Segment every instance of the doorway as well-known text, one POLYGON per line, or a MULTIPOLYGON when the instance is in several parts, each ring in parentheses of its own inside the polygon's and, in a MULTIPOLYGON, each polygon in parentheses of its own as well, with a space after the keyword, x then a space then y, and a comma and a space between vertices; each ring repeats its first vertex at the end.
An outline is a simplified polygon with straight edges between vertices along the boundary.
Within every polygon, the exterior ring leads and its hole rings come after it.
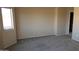
POLYGON ((73 26, 73 19, 74 13, 72 12, 70 12, 70 20, 69 29, 69 33, 72 34, 73 26))

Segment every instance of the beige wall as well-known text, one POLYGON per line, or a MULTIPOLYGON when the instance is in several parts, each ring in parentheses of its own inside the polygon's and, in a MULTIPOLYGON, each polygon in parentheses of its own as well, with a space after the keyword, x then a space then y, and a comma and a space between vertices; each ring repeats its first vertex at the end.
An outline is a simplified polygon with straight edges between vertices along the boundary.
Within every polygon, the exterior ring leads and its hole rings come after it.
POLYGON ((57 10, 56 15, 56 25, 55 23, 56 27, 56 35, 65 35, 69 34, 69 20, 70 22, 69 15, 69 11, 73 9, 74 8, 65 7, 61 8, 63 7, 60 7, 55 10, 57 10))
POLYGON ((8 47, 16 43, 16 36, 15 31, 11 29, 12 30, 4 30, 3 33, 3 42, 4 48, 8 47))
POLYGON ((79 41, 79 8, 74 8, 74 17, 73 28, 72 39, 78 41, 79 41))
POLYGON ((58 7, 60 8, 55 7, 57 8, 16 8, 15 11, 16 16, 16 20, 17 28, 16 26, 17 30, 17 38, 20 39, 32 37, 36 37, 50 35, 62 35, 69 34, 69 20, 70 22, 69 15, 69 11, 72 11, 73 10, 72 6, 71 8, 67 7, 63 8, 58 7))
POLYGON ((0 50, 2 47, 2 42, 3 44, 2 39, 2 25, 1 14, 1 8, 0 11, 0 50))
POLYGON ((66 32, 66 27, 67 15, 67 8, 58 8, 58 15, 57 28, 57 34, 60 35, 64 35, 66 32))
POLYGON ((16 15, 16 19, 17 23, 16 21, 17 27, 17 35, 18 39, 20 39, 32 37, 36 37, 50 35, 54 35, 55 33, 55 8, 16 8, 15 11, 16 15))

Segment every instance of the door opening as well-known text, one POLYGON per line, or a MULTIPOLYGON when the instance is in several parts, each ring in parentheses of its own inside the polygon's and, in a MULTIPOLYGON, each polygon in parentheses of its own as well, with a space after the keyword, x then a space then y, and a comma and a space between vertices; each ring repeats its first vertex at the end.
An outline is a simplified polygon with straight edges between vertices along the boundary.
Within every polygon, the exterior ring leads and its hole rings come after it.
POLYGON ((70 20, 69 29, 69 33, 72 33, 73 25, 73 19, 74 13, 72 12, 70 12, 70 20))

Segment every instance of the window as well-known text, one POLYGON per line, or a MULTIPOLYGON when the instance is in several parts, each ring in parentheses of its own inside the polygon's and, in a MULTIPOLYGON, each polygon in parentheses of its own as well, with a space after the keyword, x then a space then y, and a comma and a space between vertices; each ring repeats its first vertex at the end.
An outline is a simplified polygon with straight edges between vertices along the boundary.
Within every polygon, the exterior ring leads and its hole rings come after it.
POLYGON ((3 28, 7 30, 8 29, 13 29, 14 28, 13 23, 13 17, 12 8, 1 8, 2 14, 3 27, 3 28))

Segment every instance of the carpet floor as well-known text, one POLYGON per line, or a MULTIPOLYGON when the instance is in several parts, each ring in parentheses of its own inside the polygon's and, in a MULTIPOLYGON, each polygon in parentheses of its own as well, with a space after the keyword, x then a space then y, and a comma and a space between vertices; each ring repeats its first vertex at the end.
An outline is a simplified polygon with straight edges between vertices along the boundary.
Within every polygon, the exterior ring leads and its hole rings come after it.
POLYGON ((7 48, 9 51, 79 51, 79 42, 73 41, 70 36, 65 35, 63 36, 46 36, 42 37, 30 38, 19 40, 18 39, 17 43, 7 48))

